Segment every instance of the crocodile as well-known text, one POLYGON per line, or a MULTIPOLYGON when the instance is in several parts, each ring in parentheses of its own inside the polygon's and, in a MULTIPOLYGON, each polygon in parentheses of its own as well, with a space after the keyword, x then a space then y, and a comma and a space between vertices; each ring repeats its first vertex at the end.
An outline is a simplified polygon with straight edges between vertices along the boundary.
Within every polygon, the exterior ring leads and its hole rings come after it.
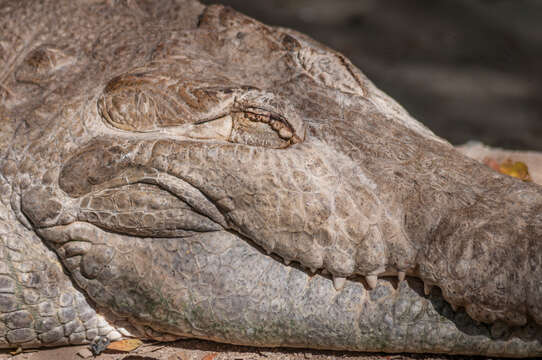
POLYGON ((497 173, 435 135, 379 89, 343 55, 294 30, 268 26, 222 5, 203 5, 193 0, 136 1, 132 0, 70 0, 0 1, 0 284, 0 348, 33 348, 87 343, 131 337, 162 340, 196 338, 241 345, 389 352, 437 353, 521 357, 542 357, 542 186, 497 173))

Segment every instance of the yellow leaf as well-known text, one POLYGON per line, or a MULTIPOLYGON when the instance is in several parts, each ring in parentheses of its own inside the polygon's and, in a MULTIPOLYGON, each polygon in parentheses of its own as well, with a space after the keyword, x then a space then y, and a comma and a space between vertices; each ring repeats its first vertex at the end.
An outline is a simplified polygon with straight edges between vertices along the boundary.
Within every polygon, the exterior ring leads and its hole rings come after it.
POLYGON ((130 352, 136 349, 142 345, 143 344, 141 340, 137 339, 125 339, 127 340, 122 340, 113 342, 108 345, 107 348, 109 350, 124 352, 130 352))
POLYGON ((532 181, 531 177, 530 177, 527 165, 525 163, 518 161, 515 162, 509 159, 499 165, 499 171, 504 174, 520 179, 524 181, 532 181))

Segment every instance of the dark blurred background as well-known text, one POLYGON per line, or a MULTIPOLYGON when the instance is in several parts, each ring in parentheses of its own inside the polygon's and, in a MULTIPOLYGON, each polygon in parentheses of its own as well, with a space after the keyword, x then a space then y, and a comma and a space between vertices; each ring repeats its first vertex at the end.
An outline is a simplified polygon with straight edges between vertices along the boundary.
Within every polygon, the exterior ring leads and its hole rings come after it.
POLYGON ((202 0, 207 4, 219 2, 230 6, 267 24, 294 28, 345 54, 379 87, 397 100, 415 117, 439 135, 458 145, 470 140, 478 140, 490 145, 508 148, 542 150, 542 0, 264 0, 202 0))

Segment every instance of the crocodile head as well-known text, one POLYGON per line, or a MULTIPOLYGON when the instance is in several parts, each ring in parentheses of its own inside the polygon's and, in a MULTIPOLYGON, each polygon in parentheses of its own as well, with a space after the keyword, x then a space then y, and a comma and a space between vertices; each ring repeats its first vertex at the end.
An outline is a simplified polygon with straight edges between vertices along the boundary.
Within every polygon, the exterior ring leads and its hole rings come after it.
POLYGON ((196 26, 179 29, 167 25, 157 32, 150 23, 147 35, 127 34, 121 47, 112 33, 96 34, 92 56, 84 57, 84 51, 43 47, 28 55, 17 76, 42 86, 49 71, 69 85, 43 95, 42 105, 32 108, 32 115, 47 113, 49 121, 28 134, 30 145, 18 163, 13 195, 20 198, 20 216, 54 249, 76 284, 100 307, 144 330, 241 342, 208 318, 209 329, 194 324, 200 302, 227 312, 230 320, 243 309, 236 297, 228 298, 229 309, 212 302, 230 288, 249 293, 266 274, 299 272, 310 278, 312 274, 339 295, 353 287, 379 290, 379 277, 396 276, 402 281, 408 275, 422 280, 428 291, 436 284, 445 300, 455 308, 463 307, 474 320, 518 326, 542 324, 542 209, 542 189, 496 173, 462 154, 410 117, 400 106, 376 88, 347 58, 294 31, 269 27, 223 6, 207 6, 196 26), (243 244, 243 257, 231 249, 233 244, 243 244), (216 281, 219 273, 234 274, 230 280, 216 281), (49 102, 62 103, 50 111, 49 102))

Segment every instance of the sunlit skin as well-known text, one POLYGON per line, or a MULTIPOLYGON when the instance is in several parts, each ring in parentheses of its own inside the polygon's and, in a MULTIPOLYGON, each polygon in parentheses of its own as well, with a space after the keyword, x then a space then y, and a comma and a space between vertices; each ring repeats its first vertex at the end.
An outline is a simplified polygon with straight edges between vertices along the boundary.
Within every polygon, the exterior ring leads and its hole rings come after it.
POLYGON ((374 85, 342 55, 293 30, 269 27, 223 6, 204 6, 192 1, 114 4, 95 2, 75 5, 68 1, 9 5, 12 13, 1 18, 8 46, 0 58, 11 71, 2 84, 0 115, 3 127, 0 170, 1 208, 0 324, 9 329, 0 338, 0 347, 33 347, 88 343, 106 337, 112 341, 126 336, 164 340, 193 337, 235 344, 399 352, 403 351, 538 357, 541 353, 542 245, 542 188, 527 180, 530 165, 501 164, 504 175, 462 153, 424 127, 374 85), (36 21, 44 31, 35 34, 27 29, 36 21))

